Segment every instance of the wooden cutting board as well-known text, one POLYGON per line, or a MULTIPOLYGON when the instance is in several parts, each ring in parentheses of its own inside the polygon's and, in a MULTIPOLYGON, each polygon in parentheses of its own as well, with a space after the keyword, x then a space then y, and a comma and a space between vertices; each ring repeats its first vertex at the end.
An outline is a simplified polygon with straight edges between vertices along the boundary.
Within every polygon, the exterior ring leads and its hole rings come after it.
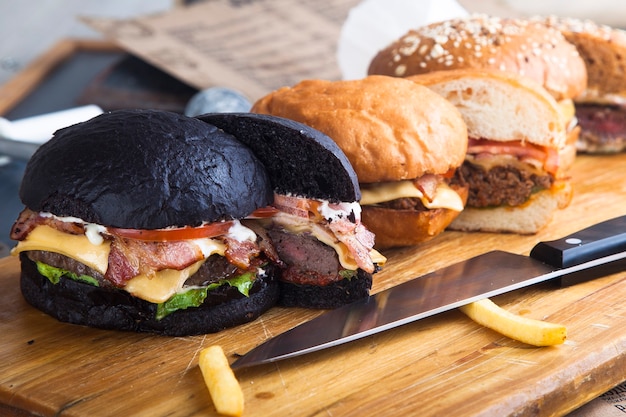
MULTIPOLYGON (((428 416, 545 416, 564 415, 626 379, 626 272, 622 272, 568 288, 557 288, 547 283, 497 297, 493 300, 515 313, 568 325, 568 341, 559 347, 535 348, 508 339, 477 325, 456 310, 338 347, 273 364, 242 370, 237 375, 244 392, 247 416, 411 415, 428 416)), ((197 365, 199 350, 209 345, 220 344, 232 360, 269 338, 321 313, 313 310, 275 308, 254 322, 213 335, 173 338, 91 329, 57 322, 24 303, 18 288, 19 266, 14 258, 3 258, 0 267, 0 415, 87 416, 210 416, 216 413, 197 365)), ((558 238, 602 220, 626 214, 626 154, 614 156, 579 156, 572 171, 575 194, 570 207, 558 213, 551 225, 535 236, 448 232, 421 246, 386 252, 389 260, 385 270, 375 276, 373 293, 447 265, 496 248, 526 255, 537 241, 558 238)))

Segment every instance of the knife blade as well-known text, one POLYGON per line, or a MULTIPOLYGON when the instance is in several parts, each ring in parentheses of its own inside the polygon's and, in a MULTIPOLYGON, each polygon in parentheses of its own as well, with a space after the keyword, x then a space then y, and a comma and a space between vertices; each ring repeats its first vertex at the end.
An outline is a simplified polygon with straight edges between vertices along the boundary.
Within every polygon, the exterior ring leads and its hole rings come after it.
POLYGON ((626 214, 589 227, 557 240, 538 243, 527 256, 501 251, 491 251, 408 281, 352 303, 324 313, 316 318, 295 327, 259 345, 232 363, 231 368, 236 369, 273 362, 317 351, 352 341, 447 311, 484 298, 488 298, 545 281, 560 279, 561 285, 570 285, 626 269, 626 214))

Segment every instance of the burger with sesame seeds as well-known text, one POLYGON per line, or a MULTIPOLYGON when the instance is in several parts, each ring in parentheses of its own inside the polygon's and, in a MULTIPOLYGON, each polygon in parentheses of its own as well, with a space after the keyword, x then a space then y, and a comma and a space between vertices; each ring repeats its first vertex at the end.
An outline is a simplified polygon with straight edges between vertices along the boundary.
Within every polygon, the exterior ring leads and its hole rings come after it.
POLYGON ((586 20, 549 16, 531 18, 560 30, 568 41, 575 45, 586 64, 588 76, 588 82, 586 90, 574 99, 577 119, 581 130, 577 141, 578 151, 589 153, 613 153, 626 151, 626 80, 624 76, 626 69, 626 31, 586 20))
POLYGON ((574 160, 579 129, 576 122, 573 98, 583 93, 587 84, 587 72, 585 64, 575 46, 568 42, 560 31, 537 21, 496 17, 480 14, 476 14, 466 17, 438 22, 409 31, 376 55, 369 64, 368 73, 402 77, 438 71, 467 68, 495 70, 514 73, 532 80, 545 88, 558 101, 563 116, 568 122, 568 145, 563 151, 564 165, 571 164, 574 160))
POLYGON ((468 148, 464 163, 456 172, 451 182, 469 186, 469 195, 465 209, 448 228, 455 230, 472 231, 507 232, 526 234, 535 233, 549 223, 556 211, 567 206, 571 198, 571 188, 558 155, 566 142, 566 128, 556 101, 544 88, 528 79, 506 72, 468 69, 448 70, 406 77, 430 88, 455 105, 461 113, 468 128, 468 148))

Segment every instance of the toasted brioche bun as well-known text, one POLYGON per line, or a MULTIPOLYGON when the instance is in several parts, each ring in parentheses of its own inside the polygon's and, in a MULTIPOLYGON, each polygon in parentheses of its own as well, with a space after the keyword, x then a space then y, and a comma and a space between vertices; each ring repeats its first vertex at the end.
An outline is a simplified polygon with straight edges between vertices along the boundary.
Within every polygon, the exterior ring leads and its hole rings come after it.
MULTIPOLYGON (((372 184, 416 179, 426 174, 446 174, 462 165, 467 147, 467 130, 459 111, 449 102, 427 88, 405 79, 383 76, 370 76, 360 80, 340 81, 308 80, 291 87, 284 87, 263 97, 253 105, 252 112, 265 113, 292 119, 313 127, 327 134, 342 148, 355 170, 360 184, 372 184)), ((376 249, 416 244, 436 236, 458 215, 458 211, 444 208, 419 212, 412 210, 398 210, 362 205, 362 221, 376 235, 376 249)), ((461 198, 465 202, 464 194, 461 198)))
POLYGON ((555 211, 565 208, 569 205, 573 194, 571 186, 568 182, 559 182, 550 189, 536 193, 523 205, 514 207, 506 206, 491 208, 478 208, 466 207, 448 228, 452 230, 460 231, 504 232, 522 234, 534 234, 546 226, 553 219, 555 211))
MULTIPOLYGON (((442 71, 407 77, 407 79, 427 86, 443 96, 458 108, 465 120, 470 138, 504 142, 518 140, 553 149, 564 157, 559 160, 570 166, 572 162, 571 150, 575 148, 568 144, 564 118, 558 103, 542 86, 529 79, 518 76, 514 74, 491 70, 459 69, 458 70, 442 71)), ((467 204, 464 210, 450 225, 452 230, 510 232, 526 234, 535 233, 549 222, 555 210, 566 207, 569 201, 571 192, 568 186, 557 182, 551 189, 536 193, 523 205, 513 207, 477 208, 467 204)), ((559 164, 559 170, 555 173, 555 177, 563 177, 564 167, 559 164)), ((508 164, 508 160, 504 159, 500 163, 508 164)))
POLYGON ((251 111, 285 117, 308 125, 326 134, 336 142, 346 155, 354 168, 360 183, 373 183, 417 178, 425 174, 443 174, 463 163, 466 147, 466 129, 458 110, 448 102, 428 89, 406 80, 383 76, 371 76, 359 80, 339 81, 305 80, 292 87, 281 88, 263 97, 254 104, 251 111))
POLYGON ((479 15, 472 15, 465 18, 453 19, 435 23, 410 31, 381 51, 372 60, 368 70, 368 74, 380 74, 402 77, 436 71, 464 68, 491 69, 516 73, 532 79, 543 87, 558 100, 573 98, 584 91, 587 81, 587 74, 584 62, 573 45, 566 41, 561 32, 538 22, 516 19, 509 19, 479 15))
MULTIPOLYGON (((411 246, 431 239, 438 235, 450 225, 459 215, 458 211, 441 208, 418 211, 393 209, 376 206, 362 205, 362 218, 368 229, 377 231, 376 236, 376 247, 380 249, 405 246, 411 246)), ((468 189, 464 187, 451 186, 459 194, 464 205, 467 199, 468 189)))

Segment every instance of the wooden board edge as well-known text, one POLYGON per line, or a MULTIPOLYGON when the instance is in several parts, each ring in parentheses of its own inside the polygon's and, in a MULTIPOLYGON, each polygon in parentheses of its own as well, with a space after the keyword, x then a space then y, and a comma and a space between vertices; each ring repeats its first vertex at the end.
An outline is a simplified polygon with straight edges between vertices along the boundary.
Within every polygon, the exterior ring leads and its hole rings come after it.
POLYGON ((123 50, 118 45, 109 40, 67 38, 57 42, 54 46, 31 62, 27 67, 0 87, 0 115, 4 115, 14 107, 40 84, 54 68, 79 51, 93 51, 114 52, 123 50))

